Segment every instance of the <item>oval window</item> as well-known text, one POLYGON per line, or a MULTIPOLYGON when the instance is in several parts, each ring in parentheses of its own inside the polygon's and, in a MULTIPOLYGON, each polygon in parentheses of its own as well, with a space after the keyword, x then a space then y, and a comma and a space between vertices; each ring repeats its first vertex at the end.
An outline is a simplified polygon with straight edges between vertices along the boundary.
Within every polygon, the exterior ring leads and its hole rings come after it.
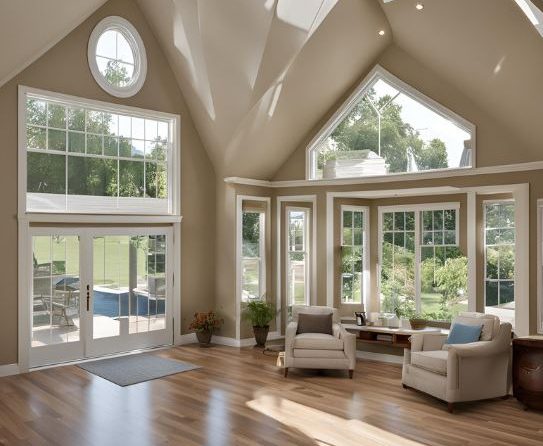
POLYGON ((92 33, 89 41, 88 54, 90 69, 97 83, 108 93, 117 97, 127 97, 132 96, 140 90, 145 80, 147 65, 145 49, 142 40, 137 31, 131 23, 120 17, 107 17, 97 24, 92 33))

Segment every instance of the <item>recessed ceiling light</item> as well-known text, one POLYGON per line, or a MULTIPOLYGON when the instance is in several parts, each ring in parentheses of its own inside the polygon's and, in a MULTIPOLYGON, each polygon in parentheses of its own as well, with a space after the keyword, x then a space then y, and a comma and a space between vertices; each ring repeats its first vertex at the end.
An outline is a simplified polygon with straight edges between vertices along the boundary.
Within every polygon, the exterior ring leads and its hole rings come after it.
POLYGON ((420 11, 424 9, 424 5, 421 3, 417 3, 415 7, 416 7, 416 9, 420 11))
POLYGON ((380 30, 378 34, 380 35, 378 36, 384 36, 385 35, 385 31, 384 30, 380 30))

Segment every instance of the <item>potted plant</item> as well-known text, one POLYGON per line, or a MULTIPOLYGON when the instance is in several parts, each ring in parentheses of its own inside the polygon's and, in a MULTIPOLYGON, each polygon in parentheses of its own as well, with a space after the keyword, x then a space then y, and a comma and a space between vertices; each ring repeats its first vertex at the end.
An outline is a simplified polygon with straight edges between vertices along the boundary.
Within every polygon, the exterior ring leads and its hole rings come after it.
POLYGON ((253 331, 257 346, 264 347, 266 342, 269 330, 269 324, 275 317, 276 313, 274 305, 263 300, 254 300, 249 302, 244 310, 243 316, 247 320, 249 320, 253 328, 253 331))
POLYGON ((428 324, 428 320, 426 316, 422 314, 413 314, 409 319, 410 324, 412 329, 415 330, 420 330, 426 328, 427 324, 428 324))
POLYGON ((214 330, 220 327, 224 323, 223 319, 218 318, 214 311, 206 312, 199 312, 194 314, 194 317, 189 327, 192 330, 196 332, 196 335, 201 347, 206 347, 210 345, 212 336, 214 330))
POLYGON ((415 317, 416 313, 415 304, 413 301, 406 299, 398 303, 394 310, 394 312, 399 320, 401 328, 411 328, 410 320, 415 317))

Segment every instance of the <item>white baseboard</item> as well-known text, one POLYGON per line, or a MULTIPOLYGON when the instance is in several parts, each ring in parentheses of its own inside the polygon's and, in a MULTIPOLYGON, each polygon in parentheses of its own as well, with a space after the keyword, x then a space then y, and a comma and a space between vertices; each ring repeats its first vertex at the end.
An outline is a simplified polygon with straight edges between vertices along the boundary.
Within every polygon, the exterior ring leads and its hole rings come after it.
POLYGON ((356 355, 357 359, 364 359, 381 362, 397 364, 403 364, 403 356, 371 352, 357 350, 356 355))
MULTIPOLYGON (((255 345, 256 343, 254 338, 236 339, 235 338, 213 335, 211 342, 215 344, 233 347, 249 347, 255 345)), ((175 345, 183 345, 190 344, 198 342, 195 333, 188 333, 180 336, 177 341, 175 345)), ((284 337, 278 332, 270 332, 268 335, 268 340, 282 339, 284 337)))
POLYGON ((0 377, 3 377, 18 374, 20 373, 19 365, 17 364, 9 364, 5 365, 0 365, 0 377))

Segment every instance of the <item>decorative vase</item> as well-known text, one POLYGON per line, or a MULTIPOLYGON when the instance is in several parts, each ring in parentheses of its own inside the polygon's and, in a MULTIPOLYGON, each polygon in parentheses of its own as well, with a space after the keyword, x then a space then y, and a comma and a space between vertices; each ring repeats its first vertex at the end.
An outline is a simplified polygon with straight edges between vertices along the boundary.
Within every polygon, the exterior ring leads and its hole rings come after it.
POLYGON ((253 326, 253 330, 255 339, 256 341, 256 345, 259 347, 264 347, 266 342, 269 330, 269 325, 268 325, 261 327, 257 326, 253 326))
POLYGON ((211 331, 213 330, 202 330, 200 331, 196 331, 196 335, 201 347, 207 347, 210 345, 213 332, 211 331))

